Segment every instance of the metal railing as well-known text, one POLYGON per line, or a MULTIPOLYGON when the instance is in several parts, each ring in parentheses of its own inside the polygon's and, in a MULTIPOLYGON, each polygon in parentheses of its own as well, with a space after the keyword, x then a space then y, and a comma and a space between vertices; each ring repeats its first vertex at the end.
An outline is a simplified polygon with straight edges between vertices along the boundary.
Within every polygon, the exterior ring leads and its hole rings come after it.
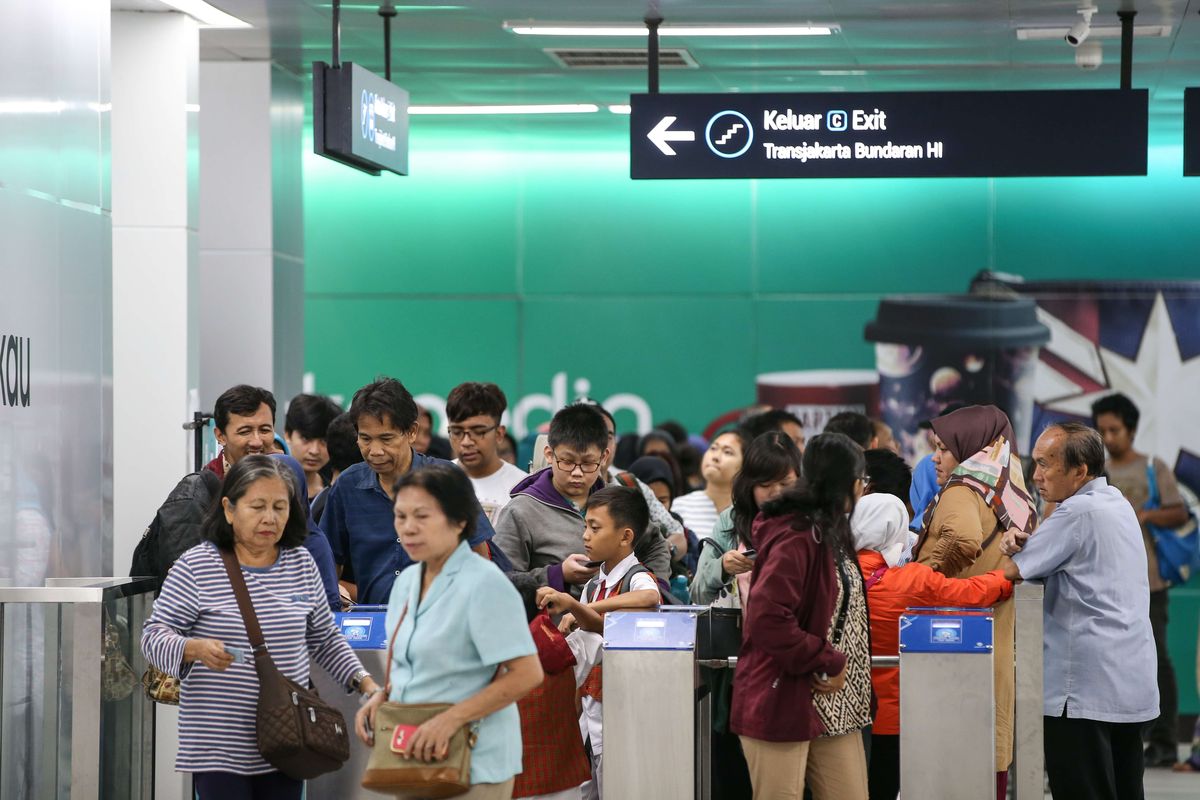
POLYGON ((154 711, 139 684, 146 666, 138 645, 156 582, 150 579, 114 578, 49 579, 43 587, 0 587, 0 645, 4 650, 0 668, 0 715, 4 716, 0 743, 0 797, 56 797, 74 800, 109 798, 136 799, 153 797, 154 711))

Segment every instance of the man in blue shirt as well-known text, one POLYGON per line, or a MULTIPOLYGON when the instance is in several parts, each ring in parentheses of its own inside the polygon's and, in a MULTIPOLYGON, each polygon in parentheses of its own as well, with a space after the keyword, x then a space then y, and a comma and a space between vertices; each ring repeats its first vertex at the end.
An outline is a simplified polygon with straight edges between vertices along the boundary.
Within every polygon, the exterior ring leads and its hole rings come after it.
MULTIPOLYGON (((412 563, 401 546, 394 528, 394 483, 400 476, 429 463, 449 463, 414 451, 412 444, 417 434, 418 407, 404 385, 392 378, 381 378, 356 391, 349 413, 356 426, 358 442, 364 461, 347 468, 331 488, 321 524, 328 537, 343 580, 354 584, 351 596, 358 604, 387 604, 395 577, 412 563)), ((494 532, 481 508, 475 532, 469 542, 471 548, 484 557, 492 557, 489 542, 494 532)), ((510 566, 506 560, 498 564, 503 570, 510 566)))
POLYGON ((1143 797, 1142 724, 1158 717, 1157 663, 1150 622, 1146 555, 1139 523, 1130 503, 1103 477, 1105 450, 1099 433, 1077 422, 1052 425, 1036 440, 1034 483, 1045 500, 1059 505, 1025 541, 1007 533, 1002 548, 1013 556, 1005 577, 1044 581, 1044 750, 1051 791, 1056 800, 1076 798, 1091 800, 1136 800, 1143 797))

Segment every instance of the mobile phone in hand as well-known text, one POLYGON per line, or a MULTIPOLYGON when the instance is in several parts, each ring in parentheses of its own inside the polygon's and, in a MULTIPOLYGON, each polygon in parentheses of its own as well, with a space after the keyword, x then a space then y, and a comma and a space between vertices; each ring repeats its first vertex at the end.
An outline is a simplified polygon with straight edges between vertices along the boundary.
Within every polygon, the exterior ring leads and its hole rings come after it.
POLYGON ((748 549, 741 554, 746 558, 752 561, 756 559, 757 555, 757 551, 754 549, 748 549))
POLYGON ((600 567, 604 564, 604 560, 593 560, 584 562, 584 567, 591 569, 600 567))

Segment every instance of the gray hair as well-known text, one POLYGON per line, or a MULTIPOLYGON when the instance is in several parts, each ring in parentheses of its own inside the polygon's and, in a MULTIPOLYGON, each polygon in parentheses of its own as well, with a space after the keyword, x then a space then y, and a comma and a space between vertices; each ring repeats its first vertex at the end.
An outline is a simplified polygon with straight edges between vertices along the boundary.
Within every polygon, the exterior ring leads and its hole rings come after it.
POLYGON ((1102 438, 1096 430, 1079 422, 1063 422, 1050 425, 1046 430, 1061 432, 1064 438, 1061 450, 1064 465, 1068 470, 1083 465, 1090 477, 1098 477, 1104 473, 1105 451, 1102 438))

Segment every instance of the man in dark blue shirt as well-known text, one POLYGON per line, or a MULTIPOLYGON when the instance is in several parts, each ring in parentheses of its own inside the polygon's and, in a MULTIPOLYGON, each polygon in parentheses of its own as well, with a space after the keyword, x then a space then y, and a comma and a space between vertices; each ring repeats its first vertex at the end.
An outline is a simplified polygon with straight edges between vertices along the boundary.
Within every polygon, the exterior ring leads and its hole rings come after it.
MULTIPOLYGON (((402 548, 394 528, 393 485, 400 476, 429 463, 448 463, 413 451, 412 444, 417 432, 417 406, 408 390, 396 379, 382 378, 356 391, 349 413, 356 426, 358 442, 364 461, 347 469, 331 489, 321 523, 344 578, 353 579, 356 591, 351 595, 359 604, 387 604, 396 575, 412 563, 402 548)), ((485 558, 491 557, 488 542, 493 537, 493 529, 480 508, 476 532, 469 542, 473 549, 485 558)))

